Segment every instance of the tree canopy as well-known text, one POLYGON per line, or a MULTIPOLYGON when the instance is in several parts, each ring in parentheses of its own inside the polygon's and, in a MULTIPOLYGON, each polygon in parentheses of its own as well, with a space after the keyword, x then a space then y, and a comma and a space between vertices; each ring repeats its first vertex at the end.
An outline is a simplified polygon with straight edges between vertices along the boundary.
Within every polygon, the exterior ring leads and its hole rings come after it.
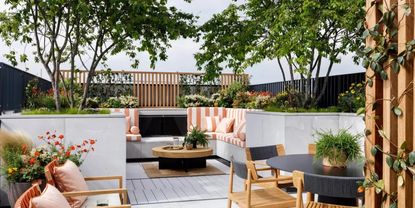
MULTIPOLYGON (((124 52, 131 58, 132 67, 136 68, 139 63, 138 52, 148 52, 152 68, 158 60, 163 60, 167 59, 166 50, 170 46, 169 41, 181 38, 196 37, 195 15, 180 11, 176 8, 167 6, 167 0, 132 0, 128 1, 120 0, 6 0, 5 5, 11 8, 0 14, 0 35, 9 47, 14 42, 32 45, 36 61, 41 63, 51 79, 57 110, 60 108, 58 87, 59 83, 63 83, 65 90, 69 90, 69 99, 73 100, 72 92, 73 86, 73 78, 69 86, 65 86, 65 82, 62 82, 61 65, 65 63, 69 64, 72 72, 72 79, 75 70, 88 70, 88 78, 85 84, 80 109, 84 106, 88 93, 89 85, 99 64, 105 64, 109 56, 124 52)), ((6 57, 14 64, 27 61, 27 54, 17 52, 12 50, 6 57)))
MULTIPOLYGON (((243 5, 232 4, 221 13, 217 14, 200 28, 204 42, 199 51, 195 56, 199 70, 206 70, 208 80, 217 77, 226 67, 238 72, 242 72, 248 67, 267 59, 276 61, 276 66, 280 68, 285 82, 287 73, 293 81, 295 72, 300 74, 302 79, 307 83, 302 91, 304 95, 303 105, 313 105, 320 99, 325 90, 318 92, 318 82, 312 90, 311 85, 311 77, 322 77, 322 61, 327 60, 329 64, 325 70, 327 78, 332 70, 333 65, 340 62, 339 55, 353 52, 362 47, 362 40, 358 38, 361 31, 359 24, 364 18, 364 0, 323 0, 319 1, 311 0, 282 0, 278 1, 272 0, 247 0, 243 5), (289 65, 285 69, 280 61, 285 60, 289 65)), ((327 87, 325 82, 323 88, 327 87)))

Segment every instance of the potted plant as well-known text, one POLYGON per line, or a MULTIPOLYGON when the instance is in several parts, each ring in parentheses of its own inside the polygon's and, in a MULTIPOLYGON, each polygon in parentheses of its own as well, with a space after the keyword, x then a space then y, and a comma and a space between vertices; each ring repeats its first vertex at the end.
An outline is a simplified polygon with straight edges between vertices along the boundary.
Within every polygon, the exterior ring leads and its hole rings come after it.
POLYGON ((1 174, 4 176, 8 183, 7 184, 8 191, 7 192, 10 206, 14 207, 15 202, 19 196, 29 188, 31 187, 31 183, 44 177, 43 168, 39 164, 39 160, 31 158, 31 150, 33 146, 32 142, 29 138, 22 134, 0 131, 0 148, 1 168, 0 166, 1 174))
POLYGON ((183 146, 184 146, 189 150, 195 148, 196 150, 198 144, 202 146, 205 147, 208 145, 207 135, 205 133, 205 131, 201 131, 198 127, 194 127, 190 132, 188 132, 184 139, 184 141, 183 146))
POLYGON ((35 147, 31 139, 26 136, 19 133, 12 132, 0 131, 0 158, 1 160, 0 173, 4 176, 8 183, 8 194, 9 204, 14 208, 15 201, 29 188, 33 182, 40 182, 42 189, 45 184, 44 181, 45 177, 44 172, 44 167, 54 159, 56 158, 61 165, 68 159, 80 166, 89 152, 94 150, 93 146, 97 140, 92 139, 84 140, 82 144, 65 146, 64 136, 62 134, 58 135, 54 132, 46 132, 46 135, 37 137, 44 144, 36 147, 35 147))
POLYGON ((360 147, 359 140, 361 136, 359 134, 355 135, 349 134, 346 129, 341 129, 336 135, 330 131, 322 132, 316 132, 319 138, 316 144, 316 150, 315 159, 321 159, 324 166, 335 167, 346 167, 348 162, 362 158, 361 148, 360 147))

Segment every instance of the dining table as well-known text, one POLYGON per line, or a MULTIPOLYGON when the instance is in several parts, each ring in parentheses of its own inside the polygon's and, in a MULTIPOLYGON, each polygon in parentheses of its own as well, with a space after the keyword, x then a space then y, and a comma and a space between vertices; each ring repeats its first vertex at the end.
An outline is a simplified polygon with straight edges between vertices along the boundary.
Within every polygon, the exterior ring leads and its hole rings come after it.
MULTIPOLYGON (((287 172, 300 171, 306 173, 317 175, 330 177, 331 176, 357 178, 361 178, 362 182, 364 179, 364 161, 353 161, 348 163, 346 167, 332 167, 324 166, 321 160, 314 158, 314 155, 308 154, 288 154, 270 158, 266 160, 266 164, 272 168, 287 172)), ((333 197, 318 195, 318 202, 323 202, 339 204, 344 205, 352 205, 356 203, 356 200, 333 197)))

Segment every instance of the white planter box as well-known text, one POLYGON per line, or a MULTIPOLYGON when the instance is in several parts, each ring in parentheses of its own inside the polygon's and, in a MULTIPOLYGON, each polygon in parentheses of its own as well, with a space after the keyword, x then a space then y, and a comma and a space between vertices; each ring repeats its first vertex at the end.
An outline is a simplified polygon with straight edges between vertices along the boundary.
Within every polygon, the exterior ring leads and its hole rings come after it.
MULTIPOLYGON (((124 183, 125 185, 126 167, 126 149, 125 126, 125 121, 124 116, 120 114, 102 115, 30 115, 25 116, 16 114, 1 117, 1 128, 7 130, 16 131, 20 131, 28 135, 35 143, 39 143, 37 136, 44 135, 46 131, 52 131, 56 130, 58 134, 64 134, 66 144, 79 144, 85 139, 96 139, 97 143, 94 145, 95 151, 89 153, 81 168, 81 170, 84 176, 97 176, 120 175, 124 177, 124 183)), ((90 188, 116 188, 116 182, 94 182, 90 184, 90 188)))
MULTIPOLYGON (((246 120, 247 146, 250 147, 270 145, 280 144, 284 144, 286 152, 286 154, 300 154, 308 152, 308 144, 315 142, 316 138, 314 135, 316 131, 324 131, 331 130, 336 133, 339 129, 348 129, 351 133, 356 134, 358 133, 363 134, 365 126, 364 122, 362 118, 352 113, 286 113, 264 112, 247 112, 246 120)), ((363 137, 361 140, 363 151, 363 137)))

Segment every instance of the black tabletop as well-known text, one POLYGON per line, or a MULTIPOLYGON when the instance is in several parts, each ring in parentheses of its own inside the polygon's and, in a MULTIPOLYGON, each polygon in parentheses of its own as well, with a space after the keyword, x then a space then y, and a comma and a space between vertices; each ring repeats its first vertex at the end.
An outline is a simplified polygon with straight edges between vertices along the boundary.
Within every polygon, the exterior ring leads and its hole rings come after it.
POLYGON ((267 165, 273 168, 288 172, 292 172, 295 170, 313 174, 322 175, 332 176, 355 177, 364 177, 363 170, 363 163, 353 162, 349 163, 346 168, 341 168, 329 167, 323 166, 321 160, 314 159, 313 155, 307 154, 294 154, 290 155, 279 156, 271 158, 266 161, 267 165))

